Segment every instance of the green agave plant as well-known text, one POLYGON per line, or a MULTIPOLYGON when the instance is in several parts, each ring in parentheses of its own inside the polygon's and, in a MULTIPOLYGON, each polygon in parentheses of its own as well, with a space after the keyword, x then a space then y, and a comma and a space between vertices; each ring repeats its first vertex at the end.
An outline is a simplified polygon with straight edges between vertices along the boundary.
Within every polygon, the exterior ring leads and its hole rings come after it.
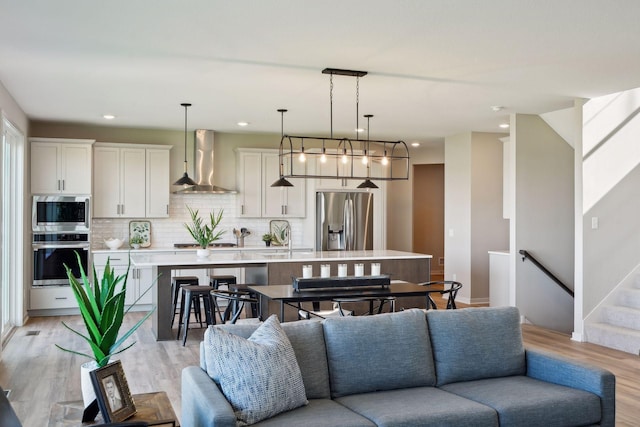
POLYGON ((131 347, 135 342, 121 349, 120 348, 130 335, 138 329, 151 315, 155 309, 155 307, 130 329, 118 338, 119 333, 125 315, 143 295, 151 289, 152 284, 126 311, 124 310, 126 286, 130 267, 130 263, 125 274, 116 276, 108 260, 102 277, 100 281, 93 265, 93 274, 95 286, 92 286, 82 267, 79 255, 76 254, 80 266, 81 280, 76 279, 68 266, 64 264, 70 284, 75 296, 88 333, 85 335, 62 322, 65 327, 82 338, 90 345, 93 355, 72 350, 56 345, 59 349, 93 359, 99 367, 107 365, 111 356, 122 352, 131 347))

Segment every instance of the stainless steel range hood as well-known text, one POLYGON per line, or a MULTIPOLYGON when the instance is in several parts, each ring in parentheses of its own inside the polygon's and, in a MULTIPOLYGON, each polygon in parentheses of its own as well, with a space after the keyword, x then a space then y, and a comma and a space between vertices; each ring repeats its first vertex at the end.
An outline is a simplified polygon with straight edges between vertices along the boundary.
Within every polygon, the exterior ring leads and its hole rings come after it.
POLYGON ((199 129, 195 131, 195 171, 194 178, 197 184, 196 186, 186 188, 175 191, 176 194, 222 194, 237 193, 237 191, 223 188, 214 185, 214 165, 215 143, 213 130, 207 130, 199 129))

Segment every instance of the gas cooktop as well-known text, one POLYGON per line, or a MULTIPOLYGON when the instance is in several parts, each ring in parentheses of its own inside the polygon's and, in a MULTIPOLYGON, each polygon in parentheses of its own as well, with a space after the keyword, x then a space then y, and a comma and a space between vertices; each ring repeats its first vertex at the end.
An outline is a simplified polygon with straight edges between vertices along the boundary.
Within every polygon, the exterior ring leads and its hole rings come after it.
MULTIPOLYGON (((209 244, 209 247, 218 248, 229 248, 238 246, 234 243, 216 242, 209 244)), ((174 246, 176 248, 199 248, 200 246, 199 244, 195 243, 175 243, 174 246)))

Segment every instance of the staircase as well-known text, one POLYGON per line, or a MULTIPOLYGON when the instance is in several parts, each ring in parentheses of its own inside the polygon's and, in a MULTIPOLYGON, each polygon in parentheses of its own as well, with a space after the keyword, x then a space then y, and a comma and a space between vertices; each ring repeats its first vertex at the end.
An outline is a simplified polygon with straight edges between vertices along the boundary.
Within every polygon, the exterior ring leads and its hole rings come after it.
POLYGON ((618 289, 613 299, 613 305, 607 305, 602 308, 600 321, 585 325, 587 341, 593 343, 634 354, 640 354, 640 276, 637 276, 631 287, 618 289))

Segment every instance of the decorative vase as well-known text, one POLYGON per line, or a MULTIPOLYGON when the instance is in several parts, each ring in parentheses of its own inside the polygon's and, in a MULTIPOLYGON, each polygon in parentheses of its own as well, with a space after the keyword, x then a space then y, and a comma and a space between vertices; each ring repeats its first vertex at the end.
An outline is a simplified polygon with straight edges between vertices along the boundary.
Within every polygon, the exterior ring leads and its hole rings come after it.
POLYGON ((210 251, 208 248, 202 249, 204 248, 200 248, 196 250, 197 254, 197 257, 200 258, 206 258, 210 255, 210 251))
POLYGON ((93 361, 86 362, 81 365, 81 372, 80 377, 81 383, 82 399, 83 397, 84 408, 87 408, 96 398, 95 391, 91 379, 90 372, 98 368, 98 365, 96 361, 92 360, 93 361))
POLYGON ((271 241, 265 241, 265 245, 268 247, 271 246, 271 241))

